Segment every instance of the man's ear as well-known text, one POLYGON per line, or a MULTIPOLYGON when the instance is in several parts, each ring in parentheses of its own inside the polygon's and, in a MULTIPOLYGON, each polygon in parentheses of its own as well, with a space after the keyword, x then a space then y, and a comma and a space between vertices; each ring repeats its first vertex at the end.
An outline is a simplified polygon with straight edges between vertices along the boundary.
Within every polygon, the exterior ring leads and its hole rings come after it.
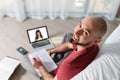
POLYGON ((99 38, 95 40, 95 43, 100 43, 102 39, 100 36, 99 38))

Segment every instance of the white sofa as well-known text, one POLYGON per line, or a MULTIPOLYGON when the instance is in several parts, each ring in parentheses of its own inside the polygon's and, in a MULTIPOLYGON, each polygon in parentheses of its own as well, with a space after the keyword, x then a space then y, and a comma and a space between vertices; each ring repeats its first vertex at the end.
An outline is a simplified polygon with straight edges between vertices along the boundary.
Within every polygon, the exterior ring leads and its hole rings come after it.
POLYGON ((81 72, 79 73, 70 80, 120 80, 120 25, 119 25, 106 40, 103 44, 101 48, 100 47, 100 52, 98 57, 85 69, 81 72))

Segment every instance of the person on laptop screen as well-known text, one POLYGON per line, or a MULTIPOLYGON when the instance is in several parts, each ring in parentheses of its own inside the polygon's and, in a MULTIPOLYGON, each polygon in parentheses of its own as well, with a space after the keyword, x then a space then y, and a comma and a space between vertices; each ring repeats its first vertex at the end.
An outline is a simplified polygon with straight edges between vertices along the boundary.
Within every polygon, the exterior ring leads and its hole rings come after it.
POLYGON ((29 41, 32 47, 33 51, 38 51, 36 50, 43 49, 44 48, 48 50, 49 49, 54 48, 54 45, 52 41, 50 40, 48 31, 47 26, 42 26, 38 27, 29 29, 27 29, 27 33, 29 41))
POLYGON ((35 37, 35 41, 41 40, 43 38, 42 34, 40 30, 36 30, 35 34, 36 36, 35 37))

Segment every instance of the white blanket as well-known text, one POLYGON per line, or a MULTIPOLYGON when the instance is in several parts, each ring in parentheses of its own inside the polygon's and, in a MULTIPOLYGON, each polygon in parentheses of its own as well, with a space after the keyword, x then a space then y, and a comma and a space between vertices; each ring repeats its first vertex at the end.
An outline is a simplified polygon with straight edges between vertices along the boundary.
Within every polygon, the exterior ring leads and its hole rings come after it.
POLYGON ((120 80, 120 57, 113 55, 112 55, 106 54, 108 55, 103 55, 99 58, 97 59, 92 63, 84 70, 72 79, 70 80, 120 80))

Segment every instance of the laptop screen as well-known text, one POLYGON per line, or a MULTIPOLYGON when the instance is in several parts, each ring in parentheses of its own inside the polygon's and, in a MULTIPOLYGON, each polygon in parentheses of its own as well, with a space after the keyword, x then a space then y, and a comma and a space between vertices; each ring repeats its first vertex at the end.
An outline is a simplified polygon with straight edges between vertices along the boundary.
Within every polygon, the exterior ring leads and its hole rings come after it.
POLYGON ((29 38, 29 42, 32 43, 37 42, 41 40, 48 39, 49 37, 48 33, 47 26, 43 26, 39 27, 30 29, 27 30, 28 38, 29 38))

